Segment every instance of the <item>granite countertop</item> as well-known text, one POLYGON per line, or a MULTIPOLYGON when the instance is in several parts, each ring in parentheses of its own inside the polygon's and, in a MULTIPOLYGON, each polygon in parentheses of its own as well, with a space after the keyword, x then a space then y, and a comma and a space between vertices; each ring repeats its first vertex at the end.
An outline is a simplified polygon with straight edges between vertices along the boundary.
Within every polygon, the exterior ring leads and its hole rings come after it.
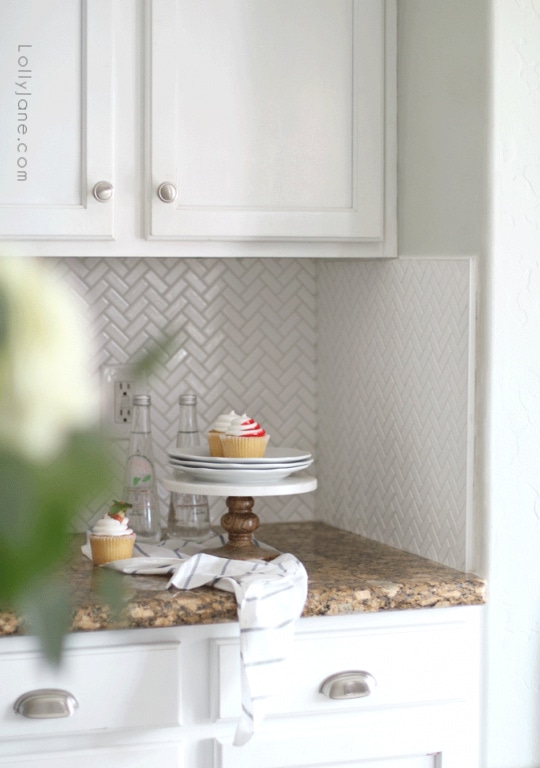
MULTIPOLYGON (((483 579, 318 522, 262 524, 256 533, 258 539, 282 551, 294 553, 303 563, 309 575, 308 594, 303 616, 341 615, 357 613, 484 604, 486 597, 486 585, 483 579)), ((97 596, 96 583, 102 576, 102 569, 92 564, 79 550, 84 538, 75 536, 75 555, 67 567, 66 577, 73 586, 75 602, 71 631, 93 631, 117 628, 163 627, 228 622, 237 620, 235 599, 232 593, 206 587, 188 591, 166 590, 167 576, 132 576, 114 573, 114 577, 121 580, 124 590, 125 608, 121 619, 112 618, 110 610, 97 596)), ((25 627, 21 618, 8 610, 0 613, 0 636, 25 634, 25 627)))

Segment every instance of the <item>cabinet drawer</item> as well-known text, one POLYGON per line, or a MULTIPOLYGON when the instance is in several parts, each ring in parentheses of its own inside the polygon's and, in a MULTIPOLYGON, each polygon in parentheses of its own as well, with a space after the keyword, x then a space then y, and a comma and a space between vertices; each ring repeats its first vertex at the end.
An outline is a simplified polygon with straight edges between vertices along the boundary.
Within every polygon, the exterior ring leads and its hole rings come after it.
POLYGON ((165 745, 161 746, 155 745, 141 745, 104 749, 82 750, 71 750, 63 752, 46 753, 42 751, 37 754, 22 756, 12 756, 5 758, 0 757, 0 768, 152 768, 159 764, 159 768, 179 768, 183 765, 180 745, 165 745))
MULTIPOLYGON (((473 670, 465 626, 456 623, 446 625, 394 628, 390 631, 379 630, 321 633, 302 633, 297 636, 284 673, 283 693, 272 698, 271 713, 278 714, 308 712, 333 712, 356 709, 459 700, 469 688, 473 670), (330 676, 348 670, 360 670, 369 673, 375 680, 376 684, 371 693, 361 698, 331 699, 319 692, 322 682, 330 676)), ((215 640, 215 655, 217 667, 216 715, 218 719, 238 717, 240 698, 239 651, 238 643, 229 638, 215 640)))
POLYGON ((291 722, 283 721, 276 727, 270 724, 240 749, 225 739, 215 739, 215 768, 404 768, 479 768, 474 740, 469 744, 470 730, 459 704, 442 704, 397 709, 391 712, 368 710, 351 718, 342 718, 349 725, 336 727, 327 723, 315 726, 296 718, 291 722))
POLYGON ((38 651, 4 653, 0 660, 0 737, 18 738, 27 735, 47 735, 140 726, 157 726, 178 725, 180 721, 180 646, 176 642, 140 645, 96 646, 66 650, 59 671, 47 665, 38 651), (59 689, 68 691, 76 700, 78 704, 70 716, 43 719, 27 717, 14 712, 14 704, 21 695, 41 689, 59 689))

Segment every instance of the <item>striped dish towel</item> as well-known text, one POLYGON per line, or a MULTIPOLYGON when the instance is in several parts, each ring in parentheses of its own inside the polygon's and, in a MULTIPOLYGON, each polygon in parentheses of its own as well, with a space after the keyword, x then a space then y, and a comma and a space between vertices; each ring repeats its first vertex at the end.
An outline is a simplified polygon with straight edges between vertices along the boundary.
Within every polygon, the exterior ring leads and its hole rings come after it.
MULTIPOLYGON (((239 747, 247 742, 262 722, 272 696, 283 689, 285 662, 293 641, 296 622, 302 612, 307 595, 307 573, 301 562, 291 554, 281 554, 271 561, 244 561, 221 558, 199 552, 194 554, 197 545, 192 544, 184 549, 169 550, 161 546, 136 544, 139 557, 109 563, 105 566, 129 574, 170 574, 167 588, 190 589, 205 585, 235 593, 240 634, 241 701, 242 708, 233 743, 239 747)), ((89 544, 81 549, 86 556, 91 557, 89 544)), ((200 547, 208 548, 210 542, 206 541, 200 547)))

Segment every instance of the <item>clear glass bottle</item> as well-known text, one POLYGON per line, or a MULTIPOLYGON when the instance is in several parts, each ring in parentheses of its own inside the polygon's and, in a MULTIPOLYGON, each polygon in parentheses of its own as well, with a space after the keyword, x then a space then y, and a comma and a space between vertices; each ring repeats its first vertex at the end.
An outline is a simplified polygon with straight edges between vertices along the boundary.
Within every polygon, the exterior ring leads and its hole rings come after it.
MULTIPOLYGON (((208 496, 202 495, 172 492, 170 499, 167 526, 165 537, 170 546, 173 540, 203 540, 211 534, 208 496)), ((198 428, 197 413, 197 397, 193 394, 184 394, 179 397, 179 424, 176 443, 176 448, 190 448, 202 444, 202 439, 198 428)))
POLYGON ((133 399, 133 413, 128 455, 125 471, 124 492, 124 499, 133 505, 128 514, 131 527, 141 542, 155 543, 159 541, 161 528, 153 452, 150 415, 151 399, 149 395, 135 395, 133 399))

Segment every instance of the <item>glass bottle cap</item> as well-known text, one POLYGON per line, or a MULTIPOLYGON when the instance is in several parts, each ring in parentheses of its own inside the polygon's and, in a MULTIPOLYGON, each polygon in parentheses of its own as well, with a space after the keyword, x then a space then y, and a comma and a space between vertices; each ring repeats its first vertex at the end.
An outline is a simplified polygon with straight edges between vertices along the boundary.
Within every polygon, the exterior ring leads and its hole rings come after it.
POLYGON ((133 398, 133 404, 134 406, 139 405, 150 405, 151 403, 151 399, 150 395, 142 395, 138 394, 140 395, 135 395, 133 398))
POLYGON ((196 405, 197 403, 197 396, 194 394, 184 394, 179 396, 179 404, 182 405, 196 405))

